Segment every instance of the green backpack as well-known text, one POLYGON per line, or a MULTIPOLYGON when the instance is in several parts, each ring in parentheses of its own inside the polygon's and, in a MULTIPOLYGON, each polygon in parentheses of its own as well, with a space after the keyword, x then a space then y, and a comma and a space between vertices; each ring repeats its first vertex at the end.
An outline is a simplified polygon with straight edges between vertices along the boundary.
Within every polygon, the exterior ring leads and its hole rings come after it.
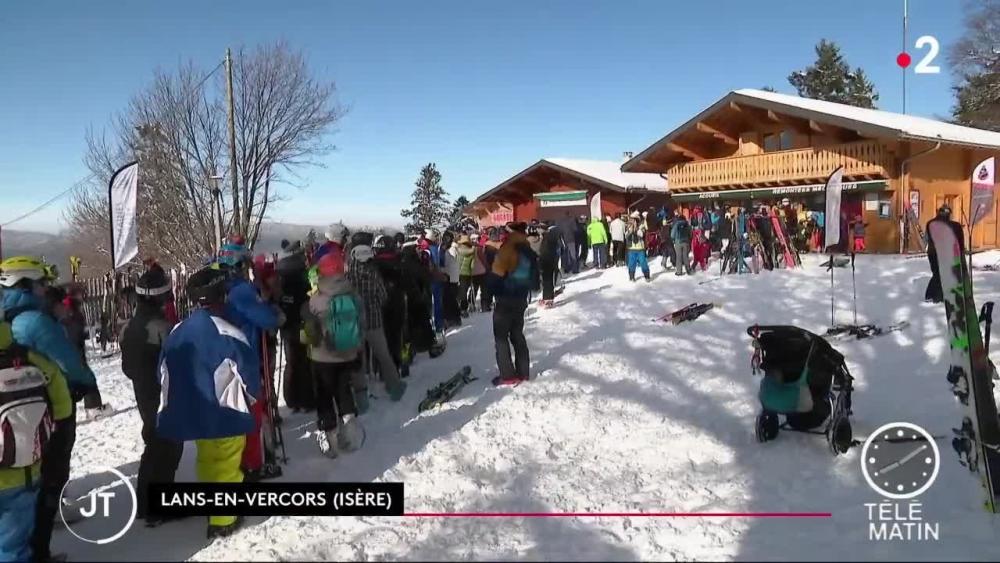
POLYGON ((341 294, 332 297, 329 302, 325 322, 325 334, 327 346, 338 352, 348 352, 360 349, 363 343, 363 336, 361 322, 361 306, 359 301, 353 294, 341 294))

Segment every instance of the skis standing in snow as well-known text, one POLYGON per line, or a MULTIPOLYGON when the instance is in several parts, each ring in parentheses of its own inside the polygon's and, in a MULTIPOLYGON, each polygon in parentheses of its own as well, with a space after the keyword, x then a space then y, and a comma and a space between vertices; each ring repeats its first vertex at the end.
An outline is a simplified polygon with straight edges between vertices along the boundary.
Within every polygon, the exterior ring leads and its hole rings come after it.
MULTIPOLYGON (((935 303, 939 303, 943 301, 944 297, 942 290, 938 256, 933 239, 928 236, 927 241, 927 257, 931 270, 932 276, 928 283, 925 293, 925 301, 930 301, 935 303)), ((958 240, 963 240, 963 235, 962 226, 951 219, 951 210, 948 205, 944 205, 938 209, 937 216, 927 223, 927 232, 929 233, 931 223, 935 221, 945 222, 952 230, 958 240)))

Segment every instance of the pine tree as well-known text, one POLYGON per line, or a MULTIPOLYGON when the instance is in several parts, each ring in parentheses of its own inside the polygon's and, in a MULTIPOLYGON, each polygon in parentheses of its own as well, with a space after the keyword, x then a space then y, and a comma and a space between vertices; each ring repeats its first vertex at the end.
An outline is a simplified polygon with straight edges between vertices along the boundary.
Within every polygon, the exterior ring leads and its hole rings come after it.
POLYGON ((410 220, 406 227, 407 232, 419 232, 425 229, 445 227, 451 213, 451 209, 446 192, 441 184, 442 177, 434 163, 429 163, 421 169, 419 177, 415 183, 416 187, 411 197, 411 207, 401 211, 401 216, 410 220))
POLYGON ((815 63, 804 70, 791 73, 788 78, 789 83, 795 87, 799 96, 868 108, 875 108, 879 96, 874 87, 862 69, 852 70, 844 59, 839 47, 833 42, 822 39, 815 48, 817 58, 815 63))
POLYGON ((470 202, 464 195, 460 196, 453 202, 451 211, 449 217, 449 225, 457 225, 462 221, 464 214, 464 208, 468 206, 470 202))
POLYGON ((949 49, 949 62, 957 84, 953 87, 956 97, 956 102, 953 108, 953 116, 958 124, 996 131, 1000 131, 1000 0, 981 0, 966 3, 965 35, 949 49))

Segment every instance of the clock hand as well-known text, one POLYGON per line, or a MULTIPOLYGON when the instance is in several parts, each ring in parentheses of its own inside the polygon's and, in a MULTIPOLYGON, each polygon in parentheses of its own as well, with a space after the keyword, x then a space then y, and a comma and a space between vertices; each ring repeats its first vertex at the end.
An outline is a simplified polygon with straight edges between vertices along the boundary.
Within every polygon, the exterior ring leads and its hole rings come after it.
POLYGON ((928 445, 924 444, 924 445, 911 452, 899 460, 884 467, 879 470, 879 473, 883 475, 895 469, 911 460, 917 456, 923 451, 929 447, 928 445))

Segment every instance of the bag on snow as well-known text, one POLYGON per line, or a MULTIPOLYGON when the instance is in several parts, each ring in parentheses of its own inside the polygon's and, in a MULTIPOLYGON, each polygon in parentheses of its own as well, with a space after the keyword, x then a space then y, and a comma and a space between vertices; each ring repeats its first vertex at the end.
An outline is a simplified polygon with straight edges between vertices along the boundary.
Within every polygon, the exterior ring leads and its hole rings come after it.
POLYGON ((28 362, 26 349, 13 344, 0 351, 0 468, 27 468, 41 460, 43 450, 54 428, 52 412, 47 387, 48 380, 42 371, 28 362))
POLYGON ((362 346, 363 338, 361 323, 361 307, 358 299, 351 294, 341 294, 332 297, 329 302, 325 322, 325 335, 327 344, 335 351, 342 352, 357 350, 362 346))

